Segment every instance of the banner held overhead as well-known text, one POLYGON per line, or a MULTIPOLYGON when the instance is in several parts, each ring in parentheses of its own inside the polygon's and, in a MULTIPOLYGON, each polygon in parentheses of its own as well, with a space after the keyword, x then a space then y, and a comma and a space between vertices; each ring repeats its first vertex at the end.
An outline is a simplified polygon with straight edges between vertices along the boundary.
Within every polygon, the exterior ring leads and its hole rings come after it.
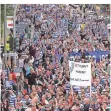
POLYGON ((71 85, 82 86, 91 86, 91 63, 78 63, 73 61, 69 61, 70 76, 70 83, 71 85))

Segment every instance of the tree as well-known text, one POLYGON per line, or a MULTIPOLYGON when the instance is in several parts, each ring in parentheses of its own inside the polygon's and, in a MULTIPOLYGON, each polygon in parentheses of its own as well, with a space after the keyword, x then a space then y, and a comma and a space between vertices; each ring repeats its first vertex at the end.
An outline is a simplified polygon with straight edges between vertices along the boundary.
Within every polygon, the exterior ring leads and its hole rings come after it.
MULTIPOLYGON (((9 4, 7 4, 6 7, 6 16, 13 16, 14 12, 14 9, 15 5, 9 4)), ((2 30, 4 30, 3 26, 4 22, 4 4, 1 4, 1 25, 0 23, 1 29, 0 28, 1 32, 1 36, 2 35, 4 31, 2 30)))

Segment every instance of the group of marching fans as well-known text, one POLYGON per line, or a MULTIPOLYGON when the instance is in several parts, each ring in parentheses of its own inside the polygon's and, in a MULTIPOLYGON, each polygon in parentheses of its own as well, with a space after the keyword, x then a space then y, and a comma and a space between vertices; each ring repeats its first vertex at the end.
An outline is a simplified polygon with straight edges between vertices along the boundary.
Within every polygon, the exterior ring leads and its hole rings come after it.
POLYGON ((13 65, 7 64, 3 68, 1 76, 2 94, 2 104, 1 106, 3 111, 109 111, 108 107, 110 106, 110 53, 98 60, 96 57, 90 56, 86 56, 86 52, 93 52, 98 51, 98 56, 100 51, 108 52, 110 49, 110 43, 109 39, 110 34, 110 30, 107 29, 107 24, 105 24, 104 20, 99 20, 92 17, 96 15, 90 17, 87 15, 88 11, 96 11, 94 5, 81 5, 73 6, 54 4, 46 5, 22 4, 18 6, 16 15, 17 17, 16 24, 26 22, 29 24, 24 31, 25 35, 19 36, 20 45, 18 50, 15 51, 18 53, 18 61, 16 65, 14 63, 13 65), (91 82, 91 99, 90 96, 90 87, 71 86, 70 81, 69 62, 70 58, 73 58, 75 62, 91 63, 92 78, 91 82), (30 33, 32 28, 34 28, 33 33, 33 37, 30 33), (72 55, 76 53, 78 55, 72 55))

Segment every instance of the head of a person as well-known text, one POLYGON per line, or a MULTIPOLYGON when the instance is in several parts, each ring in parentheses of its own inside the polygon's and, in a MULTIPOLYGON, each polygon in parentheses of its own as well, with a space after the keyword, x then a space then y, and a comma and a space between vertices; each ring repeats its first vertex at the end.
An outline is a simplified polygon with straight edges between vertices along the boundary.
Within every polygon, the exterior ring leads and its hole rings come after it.
POLYGON ((29 94, 25 94, 24 98, 27 100, 29 99, 29 94))
POLYGON ((35 72, 33 68, 30 69, 31 74, 33 74, 35 72))
POLYGON ((14 106, 11 105, 7 108, 11 111, 15 110, 14 109, 14 106))
POLYGON ((35 95, 32 99, 32 104, 35 105, 36 104, 38 100, 36 96, 35 95))
POLYGON ((85 94, 81 94, 81 99, 84 100, 85 98, 85 94))
POLYGON ((34 85, 32 85, 32 91, 36 92, 36 86, 34 85))
POLYGON ((93 108, 91 107, 90 106, 89 111, 93 111, 93 108))
POLYGON ((21 96, 19 95, 17 95, 17 100, 20 101, 21 100, 21 96))
POLYGON ((85 104, 89 104, 90 103, 90 99, 89 98, 85 98, 84 101, 85 104))
POLYGON ((77 107, 79 106, 74 105, 74 107, 73 105, 71 111, 79 111, 81 109, 77 107))
POLYGON ((21 103, 19 102, 17 102, 16 107, 16 109, 19 109, 21 107, 21 103))
POLYGON ((100 104, 102 103, 102 100, 101 99, 97 99, 97 103, 100 104))
POLYGON ((9 90, 9 94, 13 94, 14 93, 11 87, 9 90))
POLYGON ((32 92, 30 96, 31 96, 31 98, 37 97, 37 93, 36 92, 32 92))
POLYGON ((106 109, 107 109, 107 107, 108 103, 106 102, 103 103, 103 108, 106 109))

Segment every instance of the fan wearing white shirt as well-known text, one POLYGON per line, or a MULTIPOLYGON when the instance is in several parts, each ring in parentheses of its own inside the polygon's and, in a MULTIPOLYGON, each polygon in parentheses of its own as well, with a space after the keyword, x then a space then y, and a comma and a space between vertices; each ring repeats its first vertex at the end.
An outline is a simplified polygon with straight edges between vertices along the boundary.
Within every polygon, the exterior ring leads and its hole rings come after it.
POLYGON ((32 55, 29 61, 29 63, 33 64, 34 60, 34 57, 32 55))
POLYGON ((19 59, 19 68, 23 68, 24 64, 24 59, 19 59))

